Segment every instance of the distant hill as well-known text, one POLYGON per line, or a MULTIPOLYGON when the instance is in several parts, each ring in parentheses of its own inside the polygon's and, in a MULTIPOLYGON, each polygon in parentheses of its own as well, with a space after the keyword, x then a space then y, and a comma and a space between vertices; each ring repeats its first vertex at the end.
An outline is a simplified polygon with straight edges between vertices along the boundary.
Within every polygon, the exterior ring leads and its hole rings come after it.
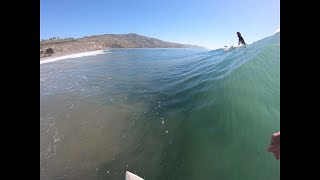
POLYGON ((199 46, 193 45, 183 44, 168 42, 157 39, 144 36, 132 33, 128 34, 109 34, 101 35, 87 36, 82 38, 74 39, 68 38, 70 39, 58 39, 46 40, 40 41, 40 58, 52 56, 58 56, 86 52, 90 51, 101 50, 109 48, 194 48, 205 49, 199 46))

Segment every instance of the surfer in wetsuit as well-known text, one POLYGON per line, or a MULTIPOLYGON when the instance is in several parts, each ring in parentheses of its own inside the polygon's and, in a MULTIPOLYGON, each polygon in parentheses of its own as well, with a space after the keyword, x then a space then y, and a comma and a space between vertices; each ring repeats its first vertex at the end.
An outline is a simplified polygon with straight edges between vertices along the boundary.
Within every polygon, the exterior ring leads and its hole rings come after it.
POLYGON ((241 32, 237 32, 237 35, 239 39, 238 45, 240 45, 240 43, 244 45, 246 45, 246 44, 243 38, 240 33, 241 32))

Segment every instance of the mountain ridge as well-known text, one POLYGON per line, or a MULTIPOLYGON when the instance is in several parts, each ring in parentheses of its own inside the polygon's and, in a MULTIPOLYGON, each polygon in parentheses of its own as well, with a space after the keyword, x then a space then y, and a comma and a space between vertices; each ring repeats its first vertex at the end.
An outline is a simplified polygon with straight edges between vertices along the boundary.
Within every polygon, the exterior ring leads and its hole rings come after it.
POLYGON ((134 33, 130 33, 128 34, 107 34, 87 36, 75 39, 71 38, 63 39, 56 39, 44 40, 40 41, 40 58, 53 57, 72 54, 94 51, 113 48, 189 48, 204 49, 204 47, 199 46, 195 45, 175 43, 173 42, 169 42, 158 39, 145 36, 134 33))

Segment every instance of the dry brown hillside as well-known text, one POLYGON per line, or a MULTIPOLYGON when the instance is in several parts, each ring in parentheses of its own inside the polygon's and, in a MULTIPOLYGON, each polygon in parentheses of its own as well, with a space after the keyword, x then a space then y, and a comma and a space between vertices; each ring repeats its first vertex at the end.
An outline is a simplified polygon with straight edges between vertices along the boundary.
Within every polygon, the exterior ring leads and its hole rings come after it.
POLYGON ((138 34, 131 33, 129 34, 112 34, 98 35, 86 37, 75 39, 57 39, 40 41, 40 58, 52 56, 58 56, 86 52, 90 51, 101 50, 109 48, 204 48, 199 46, 182 44, 167 42, 158 39, 146 37, 138 34))

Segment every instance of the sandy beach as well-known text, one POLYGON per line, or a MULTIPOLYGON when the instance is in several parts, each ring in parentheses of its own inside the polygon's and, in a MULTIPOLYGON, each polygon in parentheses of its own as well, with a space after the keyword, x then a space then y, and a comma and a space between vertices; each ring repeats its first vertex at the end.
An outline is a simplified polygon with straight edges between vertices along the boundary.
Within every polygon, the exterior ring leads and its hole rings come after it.
POLYGON ((72 54, 66 55, 55 57, 40 58, 40 64, 44 64, 46 63, 58 61, 68 59, 81 57, 90 56, 101 54, 108 53, 108 50, 99 50, 97 51, 92 51, 81 53, 72 54))

